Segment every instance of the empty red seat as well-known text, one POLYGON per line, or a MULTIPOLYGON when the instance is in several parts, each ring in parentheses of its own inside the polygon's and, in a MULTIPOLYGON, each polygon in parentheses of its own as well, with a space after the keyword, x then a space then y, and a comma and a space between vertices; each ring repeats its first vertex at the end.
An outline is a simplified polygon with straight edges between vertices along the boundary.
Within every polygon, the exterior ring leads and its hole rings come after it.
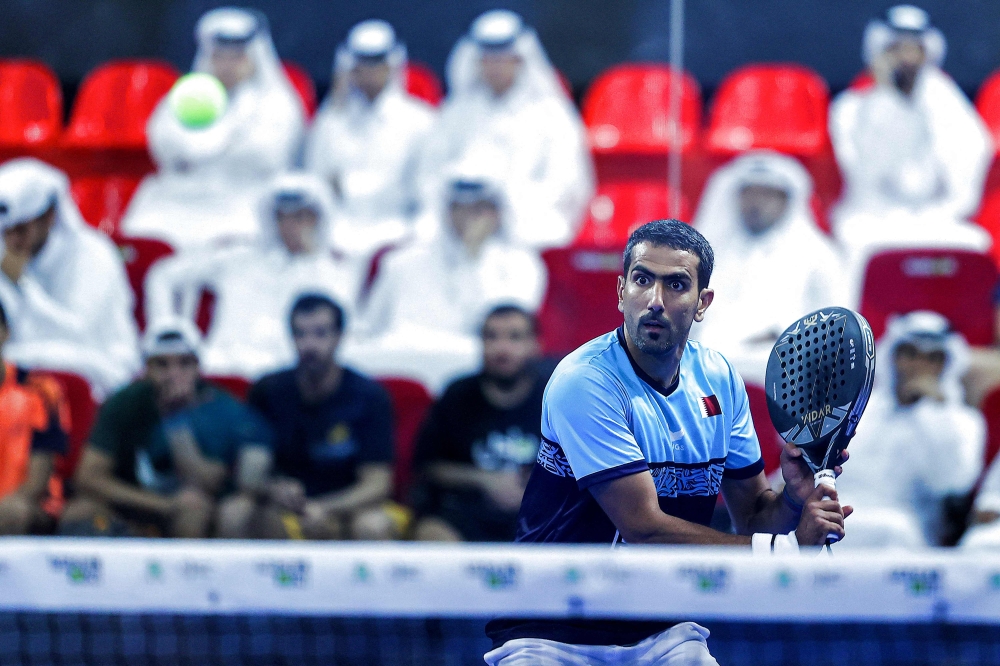
POLYGON ((146 124, 159 101, 171 88, 180 74, 166 62, 135 60, 117 60, 99 66, 84 79, 74 104, 69 125, 64 136, 65 146, 77 148, 146 150, 146 124))
POLYGON ((54 73, 42 61, 14 59, 0 61, 0 149, 17 151, 30 149, 55 142, 62 130, 63 109, 60 84, 54 73))
POLYGON ((730 154, 754 148, 768 148, 795 155, 808 156, 820 154, 829 147, 827 120, 829 92, 825 81, 815 71, 799 65, 750 65, 734 71, 720 85, 710 110, 709 126, 705 136, 706 149, 713 153, 730 154))
POLYGON ((149 268, 160 259, 173 254, 174 250, 170 245, 162 241, 153 239, 124 237, 116 234, 112 239, 118 246, 121 252, 130 284, 133 290, 135 303, 134 316, 140 331, 145 330, 144 301, 144 281, 149 268))
MULTIPOLYGON (((628 64, 614 67, 601 74, 593 83, 584 98, 582 112, 594 154, 613 153, 666 154, 670 149, 672 134, 669 121, 670 97, 674 73, 668 66, 654 64, 628 64)), ((681 151, 688 152, 696 147, 701 123, 702 105, 700 89, 693 77, 685 71, 681 80, 680 129, 681 151)))
POLYGON ((421 99, 434 106, 438 106, 443 98, 443 86, 434 71, 427 66, 421 63, 410 61, 407 65, 405 75, 405 83, 407 92, 411 95, 421 99))
POLYGON ((766 392, 764 388, 753 384, 745 384, 748 396, 751 415, 756 433, 758 437, 765 466, 765 472, 768 476, 780 468, 780 455, 784 442, 772 424, 767 406, 766 392))
POLYGON ((971 345, 991 345, 994 339, 994 323, 992 294, 997 282, 997 267, 988 255, 962 250, 934 249, 914 249, 882 252, 871 258, 866 269, 860 311, 870 323, 877 340, 885 330, 889 317, 917 310, 929 310, 937 312, 948 318, 953 328, 964 335, 971 345))
POLYGON ((45 370, 44 373, 54 378, 60 385, 70 413, 71 425, 67 453, 57 459, 55 470, 56 476, 64 480, 71 479, 75 471, 90 433, 96 414, 98 406, 91 393, 91 387, 87 380, 78 375, 66 372, 45 370))
POLYGON ((312 118, 316 111, 318 106, 316 89, 313 81, 310 75, 302 66, 290 61, 282 61, 284 71, 301 99, 307 118, 312 118))
POLYGON ((987 440, 984 452, 983 469, 980 479, 984 476, 1000 450, 1000 387, 990 392, 982 401, 980 408, 985 418, 987 427, 987 440))
POLYGON ((393 409, 395 436, 394 465, 394 483, 396 499, 401 502, 406 501, 412 476, 412 469, 417 437, 427 412, 433 403, 433 399, 423 385, 413 380, 402 378, 379 378, 379 382, 389 393, 393 409))
MULTIPOLYGON (((599 185, 598 190, 589 207, 587 217, 573 245, 582 247, 622 249, 634 228, 653 220, 670 217, 671 195, 666 183, 641 182, 613 182, 599 185)), ((686 199, 682 194, 679 219, 690 222, 691 211, 686 199)))
MULTIPOLYGON (((983 198, 980 209, 976 215, 976 220, 991 236, 993 240, 990 252, 995 262, 1000 266, 1000 188, 991 188, 987 185, 987 190, 983 198)), ((997 164, 992 168, 997 171, 997 164)))
POLYGON ((73 179, 71 186, 71 193, 85 220, 92 226, 110 235, 118 233, 119 224, 135 191, 140 183, 140 178, 127 176, 89 176, 73 179))
POLYGON ((210 383, 222 389, 242 401, 246 399, 248 393, 252 385, 252 381, 240 376, 216 376, 215 375, 204 378, 210 383))
POLYGON ((995 148, 1000 152, 1000 70, 990 75, 982 84, 975 99, 975 106, 987 127, 993 139, 995 148))
POLYGON ((622 255, 620 250, 575 247, 548 250, 542 255, 548 270, 548 288, 539 315, 542 346, 546 353, 556 355, 570 352, 588 340, 613 330, 623 321, 617 307, 617 277, 622 274, 622 255))

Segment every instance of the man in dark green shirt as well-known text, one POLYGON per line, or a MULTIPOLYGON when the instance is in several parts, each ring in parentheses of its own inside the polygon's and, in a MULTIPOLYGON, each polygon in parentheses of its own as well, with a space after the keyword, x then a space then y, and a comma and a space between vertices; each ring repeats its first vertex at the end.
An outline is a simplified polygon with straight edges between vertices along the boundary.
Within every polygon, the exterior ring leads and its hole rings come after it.
POLYGON ((77 498, 67 506, 62 521, 63 533, 106 533, 118 525, 127 525, 127 533, 195 538, 208 536, 215 517, 216 501, 230 493, 258 494, 265 485, 271 462, 271 436, 268 427, 254 412, 223 391, 206 383, 200 376, 198 357, 200 335, 190 322, 178 319, 159 323, 149 328, 144 341, 145 376, 114 394, 101 408, 75 477, 77 498))

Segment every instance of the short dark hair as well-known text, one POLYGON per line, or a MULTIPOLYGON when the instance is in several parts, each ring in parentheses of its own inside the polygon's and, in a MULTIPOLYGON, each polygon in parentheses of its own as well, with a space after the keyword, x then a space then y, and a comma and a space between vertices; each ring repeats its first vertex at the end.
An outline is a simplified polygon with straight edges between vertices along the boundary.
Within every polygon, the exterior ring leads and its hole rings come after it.
POLYGON ((664 219, 650 222, 639 227, 629 236, 623 255, 623 274, 627 277, 633 258, 633 252, 636 245, 646 242, 654 246, 665 246, 670 248, 689 252, 698 258, 697 276, 699 289, 707 288, 714 268, 714 252, 705 237, 690 225, 675 219, 664 219))
POLYGON ((519 305, 509 303, 498 305, 492 308, 483 319, 483 323, 480 329, 481 338, 485 333, 485 325, 491 318, 510 315, 517 315, 522 317, 528 322, 530 330, 533 336, 538 334, 538 321, 535 315, 519 305))
POLYGON ((9 325, 7 316, 4 308, 2 302, 0 302, 0 325, 5 329, 9 329, 9 325))
POLYGON ((295 317, 300 314, 307 314, 323 308, 330 310, 334 319, 334 326, 335 330, 338 334, 343 332, 345 325, 345 314, 342 307, 332 299, 326 295, 315 293, 307 293, 299 296, 294 303, 291 309, 289 317, 289 326, 292 327, 295 317))

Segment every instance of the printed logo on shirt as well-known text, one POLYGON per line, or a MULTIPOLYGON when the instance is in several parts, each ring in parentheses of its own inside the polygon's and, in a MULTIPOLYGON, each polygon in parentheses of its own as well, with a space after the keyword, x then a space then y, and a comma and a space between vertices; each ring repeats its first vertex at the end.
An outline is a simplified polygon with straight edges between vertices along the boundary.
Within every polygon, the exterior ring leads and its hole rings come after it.
POLYGON ((348 458, 356 454, 358 447, 352 436, 352 431, 347 423, 339 422, 328 431, 324 441, 313 444, 310 448, 311 458, 315 460, 340 460, 348 458))
POLYGON ((714 394, 700 399, 702 413, 703 417, 711 417, 721 415, 722 411, 720 404, 716 396, 714 394))
POLYGON ((538 448, 538 441, 536 436, 524 433, 520 428, 514 426, 505 431, 490 431, 485 438, 474 442, 471 449, 471 456, 476 466, 481 469, 491 471, 511 471, 531 464, 535 461, 538 448))

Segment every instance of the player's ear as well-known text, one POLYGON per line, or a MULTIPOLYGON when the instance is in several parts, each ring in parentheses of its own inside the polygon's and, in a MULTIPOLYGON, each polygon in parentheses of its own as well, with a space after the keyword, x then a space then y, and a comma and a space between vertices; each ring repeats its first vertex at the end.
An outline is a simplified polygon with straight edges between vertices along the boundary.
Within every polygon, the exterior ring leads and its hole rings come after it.
POLYGON ((701 322, 703 319, 706 311, 713 301, 714 299, 714 290, 711 288, 705 288, 700 291, 698 308, 695 313, 694 317, 694 321, 701 322))
POLYGON ((624 313, 624 298, 625 280, 624 276, 619 275, 617 279, 618 307, 620 312, 624 313))

